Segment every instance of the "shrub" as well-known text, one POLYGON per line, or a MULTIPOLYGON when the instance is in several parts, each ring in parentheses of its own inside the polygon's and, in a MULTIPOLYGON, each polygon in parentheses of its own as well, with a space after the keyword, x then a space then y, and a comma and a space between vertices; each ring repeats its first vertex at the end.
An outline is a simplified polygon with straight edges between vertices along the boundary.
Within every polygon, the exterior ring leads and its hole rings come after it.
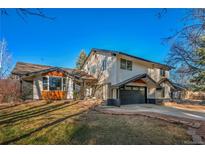
POLYGON ((20 97, 20 82, 17 80, 6 79, 2 79, 1 81, 0 79, 0 103, 4 102, 8 102, 8 103, 16 101, 19 101, 20 97))

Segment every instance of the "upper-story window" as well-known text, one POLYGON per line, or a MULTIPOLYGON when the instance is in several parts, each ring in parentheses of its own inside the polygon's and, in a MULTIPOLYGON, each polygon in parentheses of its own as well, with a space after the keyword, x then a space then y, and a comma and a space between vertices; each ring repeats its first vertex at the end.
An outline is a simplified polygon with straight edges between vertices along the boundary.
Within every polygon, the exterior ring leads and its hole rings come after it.
POLYGON ((121 59, 120 62, 120 67, 121 69, 132 70, 132 61, 130 61, 125 59, 121 59))
POLYGON ((161 69, 160 70, 160 76, 166 77, 165 76, 165 70, 161 69))
POLYGON ((95 74, 96 72, 96 66, 93 66, 91 69, 92 74, 95 74))
POLYGON ((105 58, 102 63, 102 69, 103 71, 107 69, 106 66, 107 68, 107 60, 105 58))

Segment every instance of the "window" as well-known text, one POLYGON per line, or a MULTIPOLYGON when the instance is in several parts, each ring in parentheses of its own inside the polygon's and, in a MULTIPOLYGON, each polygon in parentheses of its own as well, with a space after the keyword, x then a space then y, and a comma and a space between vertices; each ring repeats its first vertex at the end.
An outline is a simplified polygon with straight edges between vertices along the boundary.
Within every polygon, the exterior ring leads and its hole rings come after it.
POLYGON ((96 68, 97 67, 93 66, 91 71, 92 71, 93 74, 97 73, 96 72, 96 68))
POLYGON ((127 60, 123 59, 121 59, 121 63, 120 67, 121 69, 132 70, 132 61, 127 60))
POLYGON ((67 87, 66 80, 67 82, 66 78, 62 78, 63 82, 63 91, 67 91, 67 87))
POLYGON ((43 90, 48 90, 48 77, 43 77, 43 90))
POLYGON ((132 90, 132 87, 128 86, 124 86, 126 87, 123 89, 128 90, 132 90))
POLYGON ((61 82, 62 82, 61 78, 57 77, 49 77, 49 90, 61 90, 61 82))
POLYGON ((126 69, 126 60, 125 59, 121 59, 121 63, 120 68, 122 69, 126 69))
POLYGON ((102 69, 103 71, 106 70, 107 60, 105 58, 102 63, 102 69))
POLYGON ((127 70, 132 70, 132 61, 127 61, 127 70))
POLYGON ((160 69, 160 74, 161 76, 165 76, 165 70, 160 69))

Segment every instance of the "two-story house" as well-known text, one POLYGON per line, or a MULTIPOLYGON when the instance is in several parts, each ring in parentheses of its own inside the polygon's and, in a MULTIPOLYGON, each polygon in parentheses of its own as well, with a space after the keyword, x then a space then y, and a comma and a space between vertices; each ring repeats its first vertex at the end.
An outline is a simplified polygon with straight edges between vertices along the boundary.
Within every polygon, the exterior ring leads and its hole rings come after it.
POLYGON ((98 88, 99 92, 96 92, 97 97, 101 97, 106 100, 107 99, 119 99, 121 104, 149 103, 154 103, 159 100, 160 101, 170 99, 171 95, 171 89, 174 88, 169 80, 169 72, 171 67, 166 65, 155 62, 138 57, 121 52, 117 51, 106 50, 100 49, 92 49, 85 62, 83 66, 82 65, 82 70, 93 76, 99 80, 99 85, 101 85, 101 88, 98 88))
POLYGON ((96 49, 92 49, 85 62, 80 70, 42 65, 18 62, 12 72, 11 77, 20 81, 21 85, 21 93, 27 99, 73 99, 76 92, 78 93, 80 88, 86 96, 94 96, 105 100, 110 99, 119 99, 121 104, 148 103, 154 103, 159 100, 162 101, 171 98, 171 92, 174 87, 169 79, 169 71, 172 67, 158 63, 121 52, 108 50, 96 49), (84 85, 90 85, 89 88, 84 85), (98 88, 94 88, 97 84, 98 88))

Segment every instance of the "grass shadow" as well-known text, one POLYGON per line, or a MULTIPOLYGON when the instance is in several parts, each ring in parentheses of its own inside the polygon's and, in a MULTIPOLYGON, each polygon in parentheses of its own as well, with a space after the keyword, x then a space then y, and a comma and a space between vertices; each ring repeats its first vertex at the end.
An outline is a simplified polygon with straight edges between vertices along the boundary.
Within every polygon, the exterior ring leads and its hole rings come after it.
POLYGON ((50 123, 48 123, 42 126, 35 129, 34 130, 24 134, 20 136, 10 140, 0 143, 1 145, 5 145, 13 143, 25 138, 30 136, 34 133, 38 132, 51 126, 56 125, 68 119, 69 118, 73 118, 71 117, 77 116, 87 111, 88 110, 84 110, 78 113, 67 116, 63 118, 58 119, 50 123))
POLYGON ((7 114, 1 115, 0 118, 5 118, 11 116, 15 116, 16 114, 25 112, 35 109, 40 108, 49 104, 46 103, 41 105, 31 107, 26 109, 14 112, 7 114))
POLYGON ((15 117, 11 117, 10 119, 5 119, 7 120, 0 121, 0 125, 12 123, 14 123, 21 120, 25 120, 26 119, 35 117, 40 116, 44 114, 45 114, 58 110, 74 105, 78 103, 79 102, 74 103, 65 105, 67 103, 59 104, 61 105, 50 106, 46 108, 45 108, 42 110, 34 112, 30 112, 25 115, 19 115, 15 117))
POLYGON ((5 107, 0 108, 0 111, 6 109, 14 107, 15 107, 23 104, 16 104, 14 105, 13 105, 5 107))

